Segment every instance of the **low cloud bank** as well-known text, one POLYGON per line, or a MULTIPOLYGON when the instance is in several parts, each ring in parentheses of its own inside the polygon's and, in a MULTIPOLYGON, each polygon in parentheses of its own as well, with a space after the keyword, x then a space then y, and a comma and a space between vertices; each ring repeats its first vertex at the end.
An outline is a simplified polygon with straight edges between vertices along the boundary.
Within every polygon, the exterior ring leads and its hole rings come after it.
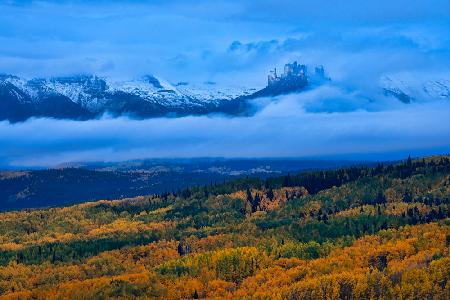
POLYGON ((247 118, 229 118, 221 116, 211 116, 138 120, 123 118, 114 119, 105 117, 99 120, 81 121, 43 119, 32 119, 23 123, 11 124, 7 122, 0 122, 0 165, 39 166, 49 166, 72 161, 113 161, 157 157, 289 157, 328 156, 349 154, 392 153, 412 153, 431 154, 435 152, 450 151, 450 106, 447 100, 405 105, 392 98, 388 98, 373 102, 353 93, 327 86, 310 92, 271 99, 258 100, 261 110, 254 116, 247 118))

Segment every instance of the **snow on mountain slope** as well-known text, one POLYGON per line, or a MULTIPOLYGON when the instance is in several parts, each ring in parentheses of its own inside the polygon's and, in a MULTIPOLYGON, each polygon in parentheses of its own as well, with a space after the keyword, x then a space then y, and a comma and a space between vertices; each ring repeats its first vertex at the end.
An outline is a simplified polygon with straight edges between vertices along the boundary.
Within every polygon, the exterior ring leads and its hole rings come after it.
POLYGON ((178 85, 177 89, 183 94, 192 98, 199 97, 207 101, 215 101, 216 99, 231 100, 241 96, 248 95, 253 93, 258 89, 254 88, 248 88, 240 86, 219 86, 216 84, 206 82, 202 84, 192 84, 194 85, 186 84, 178 85))
POLYGON ((191 84, 186 82, 175 84, 171 84, 159 78, 152 76, 147 76, 142 78, 129 81, 108 81, 109 91, 113 92, 122 91, 139 96, 148 101, 155 101, 166 106, 172 107, 183 106, 201 106, 208 103, 212 103, 216 104, 221 101, 234 99, 240 96, 248 94, 256 89, 234 86, 218 86, 209 83, 199 84, 191 84))
MULTIPOLYGON (((149 118, 154 117, 196 115, 215 113, 223 113, 233 115, 247 115, 252 103, 245 102, 259 97, 268 97, 290 93, 296 93, 304 89, 297 90, 287 89, 282 85, 278 87, 275 92, 268 87, 259 90, 250 88, 235 86, 223 86, 213 82, 195 83, 181 82, 173 84, 155 76, 149 75, 130 80, 116 80, 111 78, 88 75, 65 77, 42 78, 26 79, 10 75, 0 75, 0 120, 7 120, 21 121, 33 116, 39 117, 67 118, 84 120, 101 116, 106 113, 113 116, 127 116, 139 118, 149 118)), ((385 95, 392 96, 405 103, 431 101, 449 99, 450 91, 450 77, 447 73, 442 75, 407 73, 398 73, 383 76, 378 84, 385 95)), ((326 109, 336 107, 336 99, 326 104, 326 109)), ((310 88, 315 88, 319 85, 314 84, 314 77, 310 77, 310 88)), ((320 83, 329 83, 329 79, 320 83)))
POLYGON ((380 85, 386 94, 389 95, 394 96, 403 102, 408 103, 414 101, 422 102, 436 100, 444 100, 450 98, 450 75, 435 76, 412 73, 400 73, 396 74, 383 76, 380 81, 380 85))
POLYGON ((100 116, 105 113, 115 116, 125 115, 139 118, 158 117, 169 115, 178 116, 193 114, 205 114, 214 112, 234 114, 239 113, 242 108, 234 99, 252 92, 252 89, 240 87, 224 87, 207 83, 200 85, 192 85, 188 83, 178 84, 173 84, 151 75, 131 80, 115 80, 111 78, 86 75, 68 77, 36 78, 29 80, 15 76, 0 74, 0 108, 4 111, 0 115, 0 120, 6 119, 20 121, 35 116, 43 116, 59 118, 87 119, 100 116))
POLYGON ((220 101, 233 99, 237 97, 251 92, 251 89, 240 87, 227 87, 205 86, 192 85, 175 86, 161 79, 149 75, 138 79, 118 81, 108 78, 93 76, 85 76, 63 77, 27 80, 14 76, 4 75, 0 77, 0 82, 9 82, 29 96, 36 102, 45 95, 52 94, 61 95, 68 98, 73 102, 78 104, 92 111, 97 111, 110 99, 115 95, 121 95, 122 97, 131 96, 135 96, 146 101, 169 107, 182 107, 186 106, 190 107, 201 106, 210 103, 216 103, 220 101))
MULTIPOLYGON (((9 83, 17 88, 22 91, 31 98, 35 98, 36 96, 36 91, 27 84, 27 80, 11 75, 0 75, 0 85, 5 85, 9 83)), ((19 100, 23 100, 24 99, 18 98, 19 100)))
POLYGON ((137 96, 147 101, 157 103, 169 107, 177 107, 186 105, 189 106, 194 104, 196 105, 195 101, 191 101, 198 98, 190 99, 179 91, 172 85, 151 75, 136 79, 127 81, 118 81, 108 80, 107 83, 109 93, 113 93, 122 92, 137 96))

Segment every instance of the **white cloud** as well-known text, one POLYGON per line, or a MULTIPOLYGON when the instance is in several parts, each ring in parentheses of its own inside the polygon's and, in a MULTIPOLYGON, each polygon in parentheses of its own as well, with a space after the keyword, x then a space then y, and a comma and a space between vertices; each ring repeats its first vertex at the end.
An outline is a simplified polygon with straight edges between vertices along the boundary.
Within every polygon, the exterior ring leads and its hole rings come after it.
POLYGON ((227 80, 231 77, 248 83, 252 86, 260 83, 268 69, 294 59, 316 64, 324 64, 336 79, 349 78, 348 74, 354 74, 353 79, 394 67, 396 71, 427 66, 435 68, 450 60, 450 40, 448 36, 450 17, 448 1, 364 1, 339 1, 333 4, 333 9, 326 9, 330 5, 325 1, 264 1, 153 1, 26 1, 25 5, 0 4, 0 72, 31 76, 66 75, 77 73, 96 73, 123 77, 152 73, 172 81, 184 81, 227 80), (234 40, 245 46, 236 51, 227 51, 234 40))
POLYGON ((320 103, 325 99, 332 99, 333 93, 343 93, 332 88, 302 94, 286 96, 265 105, 263 109, 253 117, 245 118, 207 117, 163 118, 145 120, 115 119, 105 118, 98 120, 78 121, 40 119, 32 119, 23 123, 11 124, 4 122, 0 123, 0 163, 16 165, 50 165, 70 161, 117 161, 131 159, 155 157, 193 157, 216 156, 234 157, 325 156, 329 155, 397 152, 408 153, 421 150, 436 151, 450 148, 450 107, 447 102, 436 102, 407 105, 390 105, 381 110, 377 109, 373 111, 359 110, 350 112, 320 113, 310 113, 304 110, 308 103, 320 103))
POLYGON ((381 75, 389 73, 429 74, 448 73, 450 58, 450 2, 446 0, 394 1, 334 1, 332 8, 328 1, 286 1, 282 0, 240 1, 56 1, 9 1, 0 3, 0 72, 31 76, 68 75, 76 73, 93 73, 125 77, 152 73, 173 82, 211 80, 225 83, 234 82, 251 87, 264 85, 268 69, 296 59, 311 65, 323 64, 335 84, 296 96, 282 97, 270 103, 263 99, 262 111, 250 118, 192 117, 173 119, 130 120, 125 118, 93 120, 84 122, 42 119, 36 119, 17 124, 0 123, 0 164, 52 165, 59 162, 86 160, 117 160, 161 156, 294 156, 403 151, 418 149, 450 149, 450 107, 448 102, 422 103, 407 106, 378 95, 378 83, 381 75), (239 41, 234 50, 229 49, 234 41, 239 41))

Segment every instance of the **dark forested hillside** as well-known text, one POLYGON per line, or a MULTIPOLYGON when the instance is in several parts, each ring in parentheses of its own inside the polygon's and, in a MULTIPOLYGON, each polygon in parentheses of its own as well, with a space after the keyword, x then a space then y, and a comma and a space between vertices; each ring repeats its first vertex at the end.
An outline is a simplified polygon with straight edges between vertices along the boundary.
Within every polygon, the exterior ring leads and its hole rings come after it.
POLYGON ((243 178, 224 183, 188 188, 176 193, 163 193, 121 200, 92 202, 60 208, 2 213, 0 217, 0 295, 8 299, 39 299, 60 298, 83 299, 133 298, 182 299, 219 298, 300 299, 450 299, 450 206, 450 157, 440 156, 416 160, 409 159, 394 165, 370 167, 357 167, 304 173, 263 179, 243 178))
POLYGON ((0 211, 4 210, 58 206, 96 200, 107 200, 151 194, 176 191, 191 186, 221 182, 247 176, 262 178, 313 169, 318 170, 327 169, 363 163, 352 161, 311 160, 281 159, 214 159, 188 159, 146 160, 117 163, 90 163, 79 166, 71 165, 54 169, 19 171, 8 171, 0 172, 0 211))

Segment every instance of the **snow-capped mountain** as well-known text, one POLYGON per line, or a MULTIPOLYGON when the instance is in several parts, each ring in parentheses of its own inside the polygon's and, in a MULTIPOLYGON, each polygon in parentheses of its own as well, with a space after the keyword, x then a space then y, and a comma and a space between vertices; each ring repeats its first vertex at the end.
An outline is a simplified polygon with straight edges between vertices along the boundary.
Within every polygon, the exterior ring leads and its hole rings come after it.
POLYGON ((450 98, 450 77, 446 76, 424 76, 423 74, 407 73, 403 74, 396 74, 383 76, 380 81, 380 85, 386 95, 393 96, 405 103, 415 102, 421 102, 435 100, 444 100, 450 98))
MULTIPOLYGON (((83 120, 95 118, 107 114, 114 116, 128 116, 136 118, 144 118, 172 116, 199 115, 213 113, 223 113, 233 115, 251 115, 254 111, 250 101, 256 98, 271 97, 310 90, 331 82, 324 72, 323 67, 316 68, 315 73, 308 74, 305 66, 294 63, 285 65, 285 72, 280 76, 273 72, 269 74, 267 86, 261 89, 238 87, 222 86, 212 82, 206 82, 202 84, 194 84, 183 82, 173 84, 151 75, 132 80, 119 80, 91 75, 83 76, 26 79, 10 75, 0 75, 0 120, 22 121, 32 117, 46 117, 83 120)), ((394 97, 404 103, 431 101, 450 98, 450 76, 437 76, 409 73, 400 73, 382 76, 379 85, 385 95, 394 97)))
POLYGON ((114 115, 131 115, 137 117, 148 117, 163 116, 169 114, 181 115, 192 114, 201 114, 213 112, 221 112, 226 113, 237 104, 235 99, 252 93, 254 89, 239 87, 221 87, 210 82, 198 85, 186 83, 171 84, 159 78, 149 75, 134 80, 122 81, 113 80, 109 78, 94 76, 83 76, 48 78, 36 78, 29 80, 10 75, 0 75, 0 120, 5 119, 13 121, 19 121, 34 116, 42 116, 60 118, 87 119, 107 113, 114 115))
POLYGON ((253 99, 264 97, 272 97, 289 93, 299 92, 330 80, 325 75, 323 67, 315 67, 315 73, 309 74, 305 65, 300 65, 296 62, 285 65, 283 75, 269 74, 268 85, 261 89, 233 86, 222 86, 210 81, 202 84, 191 84, 187 82, 172 84, 160 78, 150 75, 132 80, 119 80, 91 75, 83 76, 25 79, 10 75, 0 75, 0 120, 20 121, 32 117, 47 117, 77 119, 91 119, 102 115, 106 113, 113 116, 119 116, 123 115, 140 118, 167 116, 181 116, 191 114, 197 114, 222 113, 234 115, 248 115, 254 112, 249 102, 253 99))

